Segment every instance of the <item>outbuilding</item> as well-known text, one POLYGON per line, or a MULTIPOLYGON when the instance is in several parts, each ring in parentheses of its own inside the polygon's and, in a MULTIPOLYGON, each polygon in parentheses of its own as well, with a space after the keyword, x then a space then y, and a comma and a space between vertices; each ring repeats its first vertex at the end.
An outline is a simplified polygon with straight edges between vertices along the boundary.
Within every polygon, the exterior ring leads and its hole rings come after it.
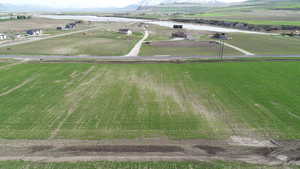
POLYGON ((172 34, 172 38, 183 38, 187 39, 187 34, 184 32, 175 32, 173 33, 172 34))
POLYGON ((119 33, 128 35, 132 35, 132 31, 129 29, 119 29, 119 33))
POLYGON ((63 27, 59 26, 55 29, 59 30, 63 30, 63 27))
POLYGON ((229 39, 227 34, 223 33, 215 33, 212 37, 212 38, 217 39, 224 40, 228 40, 229 39))
POLYGON ((173 28, 176 29, 183 29, 183 25, 173 25, 173 28))

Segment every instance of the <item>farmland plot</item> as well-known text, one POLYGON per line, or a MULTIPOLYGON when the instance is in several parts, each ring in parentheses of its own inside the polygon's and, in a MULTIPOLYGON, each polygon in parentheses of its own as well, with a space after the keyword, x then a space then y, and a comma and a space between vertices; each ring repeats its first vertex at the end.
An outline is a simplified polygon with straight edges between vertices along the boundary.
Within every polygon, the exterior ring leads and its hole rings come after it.
POLYGON ((17 45, 9 47, 0 48, 0 54, 9 55, 53 55, 76 56, 80 55, 105 56, 121 56, 127 54, 139 39, 141 39, 142 35, 141 33, 134 33, 132 36, 122 35, 116 32, 99 30, 97 31, 92 31, 84 33, 79 33, 71 35, 49 39, 30 43, 17 45))
POLYGON ((15 65, 0 71, 0 115, 0 138, 19 139, 93 139, 116 138, 155 137, 166 136, 177 139, 198 138, 227 138, 233 135, 252 137, 261 137, 285 139, 299 139, 300 122, 299 105, 300 82, 297 78, 300 74, 299 63, 295 62, 263 63, 256 62, 252 63, 219 63, 197 64, 114 64, 110 65, 84 64, 70 64, 66 63, 56 64, 45 64, 27 63, 15 65))
POLYGON ((259 55, 298 55, 300 52, 299 43, 300 45, 300 38, 298 38, 284 37, 280 35, 276 36, 254 35, 244 34, 232 34, 232 40, 226 41, 229 43, 237 46, 243 49, 256 54, 259 55))

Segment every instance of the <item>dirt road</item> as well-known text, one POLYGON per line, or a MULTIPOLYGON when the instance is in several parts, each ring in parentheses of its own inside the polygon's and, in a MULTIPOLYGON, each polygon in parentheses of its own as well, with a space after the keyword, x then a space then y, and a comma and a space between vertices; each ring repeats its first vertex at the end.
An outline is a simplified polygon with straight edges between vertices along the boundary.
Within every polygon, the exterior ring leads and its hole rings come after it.
MULTIPOLYGON (((238 51, 248 56, 254 56, 255 54, 245 50, 238 47, 225 42, 223 42, 225 46, 229 47, 238 51)), ((218 41, 215 42, 220 43, 218 41)))
POLYGON ((134 47, 126 56, 127 57, 136 57, 138 56, 143 43, 149 36, 149 34, 148 30, 145 30, 144 36, 134 47))
MULTIPOLYGON (((235 141, 230 139, 226 140, 206 140, 202 139, 190 140, 169 140, 166 138, 154 138, 150 139, 131 139, 109 140, 92 141, 76 140, 0 140, 0 161, 11 160, 42 161, 48 162, 81 161, 97 161, 101 160, 118 161, 209 161, 213 160, 240 161, 249 163, 273 165, 286 164, 293 164, 300 165, 300 141, 278 141, 276 145, 268 141, 268 144, 262 144, 257 146, 249 144, 248 142, 244 145, 235 141)), ((265 142, 256 140, 255 142, 265 142)))

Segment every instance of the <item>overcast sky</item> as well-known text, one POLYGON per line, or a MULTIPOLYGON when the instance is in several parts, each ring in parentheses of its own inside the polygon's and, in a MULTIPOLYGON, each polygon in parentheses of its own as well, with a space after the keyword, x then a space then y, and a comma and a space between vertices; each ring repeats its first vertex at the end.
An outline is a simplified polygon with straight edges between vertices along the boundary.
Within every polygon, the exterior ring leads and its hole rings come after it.
MULTIPOLYGON (((55 7, 72 8, 72 7, 79 8, 84 8, 113 7, 122 7, 133 4, 137 4, 137 3, 142 0, 0 0, 0 3, 22 4, 30 4, 47 6, 51 7, 55 7)), ((234 2, 245 1, 243 0, 220 0, 219 1, 230 2, 234 2)))

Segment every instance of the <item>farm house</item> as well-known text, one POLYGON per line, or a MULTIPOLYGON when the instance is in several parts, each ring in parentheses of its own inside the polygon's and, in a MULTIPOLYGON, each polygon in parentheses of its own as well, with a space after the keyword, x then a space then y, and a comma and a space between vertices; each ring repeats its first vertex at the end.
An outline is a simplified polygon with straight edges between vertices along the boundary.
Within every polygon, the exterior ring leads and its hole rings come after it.
POLYGON ((30 29, 32 30, 28 30, 25 32, 29 35, 41 35, 42 34, 42 30, 40 29, 30 29))
POLYGON ((0 40, 4 40, 7 39, 7 36, 3 34, 0 34, 0 40))
POLYGON ((65 27, 65 29, 75 29, 76 27, 76 23, 69 23, 71 24, 67 24, 65 27))

